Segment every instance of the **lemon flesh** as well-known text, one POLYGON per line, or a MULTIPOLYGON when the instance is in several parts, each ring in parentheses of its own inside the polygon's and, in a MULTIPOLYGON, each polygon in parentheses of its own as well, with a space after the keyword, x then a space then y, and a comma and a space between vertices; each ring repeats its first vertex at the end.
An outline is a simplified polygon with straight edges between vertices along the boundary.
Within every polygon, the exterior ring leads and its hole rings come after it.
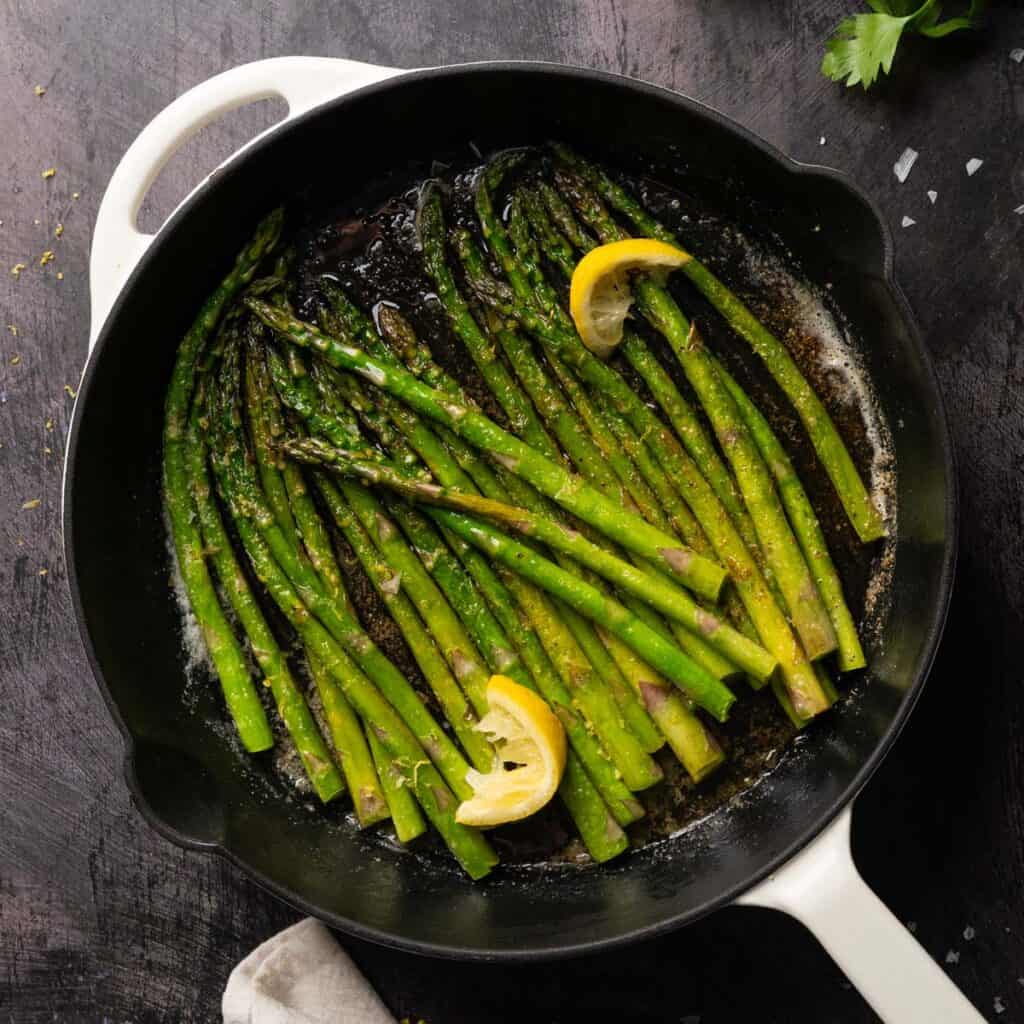
POLYGON ((570 286, 570 311, 577 330, 588 349, 600 358, 607 358, 621 341, 624 323, 633 300, 629 277, 630 273, 663 273, 682 266, 692 258, 683 250, 654 239, 631 238, 598 246, 586 254, 575 267, 570 286))
POLYGON ((497 759, 493 769, 485 774, 471 769, 465 778, 475 794, 459 806, 456 813, 457 823, 480 827, 490 827, 526 818, 547 804, 556 793, 564 770, 567 750, 564 730, 558 719, 543 700, 529 689, 504 676, 496 675, 489 680, 487 691, 489 710, 476 727, 491 737, 497 748, 497 759))

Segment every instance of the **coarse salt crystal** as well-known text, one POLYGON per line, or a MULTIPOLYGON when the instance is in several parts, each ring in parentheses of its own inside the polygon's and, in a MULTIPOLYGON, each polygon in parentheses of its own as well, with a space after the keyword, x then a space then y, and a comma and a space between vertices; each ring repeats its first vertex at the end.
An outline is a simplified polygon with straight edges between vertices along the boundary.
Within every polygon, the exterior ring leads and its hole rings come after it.
POLYGON ((1012 60, 1019 64, 1024 62, 1024 48, 1014 48, 1009 55, 1011 60, 1012 60))
POLYGON ((908 147, 903 152, 894 164, 893 169, 895 175, 900 183, 904 183, 909 175, 911 170, 919 155, 917 151, 908 147))
POLYGON ((1014 209, 1014 213, 1018 215, 1024 214, 1024 203, 1014 209))
POLYGON ((973 940, 976 934, 975 929, 971 926, 966 926, 963 932, 963 938, 968 941, 973 940))
POLYGON ((1006 1007, 1000 996, 995 996, 993 1002, 994 1011, 998 1016, 1005 1012, 1006 1007))
POLYGON ((902 217, 901 226, 905 228, 916 225, 916 221, 912 218, 906 215, 902 217))
POLYGON ((946 955, 945 960, 946 964, 957 964, 960 960, 960 953, 954 950, 949 950, 946 955))
POLYGON ((933 204, 936 202, 938 192, 934 190, 928 190, 926 194, 930 202, 933 204))
POLYGON ((972 157, 967 162, 965 166, 966 172, 969 176, 973 176, 982 166, 984 161, 976 157, 972 157))
POLYGON ((819 139, 819 145, 823 147, 826 143, 826 138, 823 134, 819 139))

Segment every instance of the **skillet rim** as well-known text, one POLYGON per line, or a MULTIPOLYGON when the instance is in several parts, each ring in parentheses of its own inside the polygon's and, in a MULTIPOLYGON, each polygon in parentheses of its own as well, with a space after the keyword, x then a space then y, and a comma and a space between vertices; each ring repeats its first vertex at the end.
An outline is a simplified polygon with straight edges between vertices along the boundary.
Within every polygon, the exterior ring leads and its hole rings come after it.
POLYGON ((83 369, 68 437, 62 486, 62 532, 65 567, 75 620, 93 677, 124 742, 124 772, 134 803, 151 828, 181 848, 219 854, 281 900, 357 938, 383 946, 437 958, 479 962, 540 962, 603 952, 673 931, 729 904, 782 867, 823 832, 858 795, 889 752, 918 701, 937 654, 950 606, 958 545, 959 517, 956 467, 947 411, 932 358, 906 297, 896 281, 893 235, 879 207, 847 174, 830 167, 796 161, 716 108, 669 88, 614 73, 558 63, 526 60, 477 61, 405 72, 329 100, 272 127, 208 175, 169 216, 118 292, 83 369), (105 345, 127 296, 147 267, 167 230, 188 217, 200 197, 227 165, 234 165, 279 140, 279 135, 369 96, 409 88, 426 79, 466 77, 498 71, 524 72, 569 81, 596 81, 668 102, 741 138, 793 176, 828 178, 852 195, 875 221, 882 241, 882 281, 903 317, 911 346, 921 361, 921 373, 935 412, 946 480, 944 503, 946 531, 935 613, 925 632, 924 650, 913 673, 913 678, 887 730, 846 788, 818 818, 749 878, 691 909, 611 937, 573 942, 551 947, 494 950, 410 939, 322 910, 257 869, 224 845, 183 834, 161 818, 144 799, 135 773, 135 742, 108 688, 87 628, 74 555, 71 494, 74 487, 81 418, 79 408, 87 402, 96 366, 95 354, 105 345))

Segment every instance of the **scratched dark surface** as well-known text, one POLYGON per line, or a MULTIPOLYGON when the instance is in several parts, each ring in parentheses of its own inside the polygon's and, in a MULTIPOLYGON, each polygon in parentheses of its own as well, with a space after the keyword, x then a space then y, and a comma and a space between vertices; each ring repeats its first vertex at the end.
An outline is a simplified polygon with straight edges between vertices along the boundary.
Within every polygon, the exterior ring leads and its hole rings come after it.
MULTIPOLYGON (((12 1021, 215 1021, 225 977, 242 954, 298 916, 220 860, 181 851, 150 831, 133 809, 122 774, 122 744, 89 674, 71 615, 58 539, 61 456, 76 381, 87 349, 89 234, 102 191, 120 156, 148 119, 186 88, 238 62, 292 52, 347 57, 408 67, 483 58, 540 58, 609 69, 677 88, 722 109, 795 157, 845 169, 877 198, 894 229, 899 275, 935 357, 950 410, 960 467, 963 523, 956 597, 936 670, 906 733, 857 804, 854 853, 866 877, 989 1019, 1024 1022, 1024 701, 1019 654, 1024 612, 1021 457, 1024 452, 1024 217, 1013 212, 1024 200, 1024 66, 1008 56, 1024 39, 1024 9, 997 6, 984 34, 901 48, 895 77, 866 96, 825 82, 817 72, 822 39, 852 3, 844 0, 566 1, 354 0, 346 3, 66 0, 0 3, 0 306, 0 1019, 12 1021), (906 145, 922 153, 907 184, 899 185, 890 168, 906 145), (985 164, 969 178, 963 164, 976 155, 985 164)), ((808 933, 781 914, 729 909, 681 933, 621 952, 554 966, 504 968, 431 962, 353 942, 346 944, 396 1014, 439 1024, 482 1022, 866 1022, 873 1015, 808 933)), ((212 127, 173 161, 147 205, 142 226, 152 228, 187 187, 273 115, 260 106, 212 127)))

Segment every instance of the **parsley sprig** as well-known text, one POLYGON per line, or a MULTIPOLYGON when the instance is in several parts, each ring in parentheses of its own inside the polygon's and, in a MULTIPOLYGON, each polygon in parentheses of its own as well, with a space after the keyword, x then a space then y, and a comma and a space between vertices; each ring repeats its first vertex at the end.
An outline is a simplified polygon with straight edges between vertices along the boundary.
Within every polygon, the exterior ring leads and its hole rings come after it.
POLYGON ((942 4, 934 0, 866 0, 874 13, 863 13, 844 19, 827 42, 821 70, 829 78, 853 86, 860 83, 865 90, 875 82, 880 72, 889 73, 898 46, 904 34, 910 32, 930 38, 940 38, 962 29, 976 27, 987 0, 971 0, 968 11, 964 14, 942 20, 942 4))

